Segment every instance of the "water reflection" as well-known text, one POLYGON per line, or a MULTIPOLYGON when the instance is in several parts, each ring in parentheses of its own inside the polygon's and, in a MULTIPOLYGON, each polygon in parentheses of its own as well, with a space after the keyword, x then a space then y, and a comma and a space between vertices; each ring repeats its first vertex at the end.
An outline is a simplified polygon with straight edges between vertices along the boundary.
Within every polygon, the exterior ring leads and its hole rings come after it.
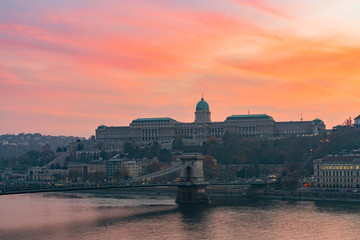
POLYGON ((217 201, 210 205, 175 205, 173 197, 110 194, 105 196, 90 194, 68 194, 54 193, 52 194, 34 194, 0 197, 0 239, 85 239, 89 240, 96 239, 188 239, 289 239, 358 239, 360 231, 357 227, 360 223, 359 204, 353 203, 319 202, 275 201, 246 199, 234 201, 217 201))
POLYGON ((205 233, 206 236, 209 231, 209 224, 208 226, 209 219, 208 219, 211 214, 212 208, 208 205, 198 204, 200 205, 189 205, 183 204, 185 205, 179 205, 178 208, 179 213, 180 212, 181 216, 181 220, 180 225, 183 231, 190 235, 193 235, 199 233, 205 233))
POLYGON ((360 204, 358 203, 344 202, 324 201, 316 201, 314 204, 316 208, 316 211, 320 212, 335 213, 344 213, 349 214, 347 213, 359 214, 360 210, 360 204))

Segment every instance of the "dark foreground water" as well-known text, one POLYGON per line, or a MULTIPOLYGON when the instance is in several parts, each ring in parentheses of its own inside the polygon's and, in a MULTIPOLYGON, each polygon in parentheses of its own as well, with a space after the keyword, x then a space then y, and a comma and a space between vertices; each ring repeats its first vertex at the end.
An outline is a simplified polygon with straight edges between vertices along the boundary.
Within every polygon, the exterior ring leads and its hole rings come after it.
POLYGON ((172 197, 135 195, 68 193, 45 193, 43 194, 28 194, 0 196, 0 239, 74 239, 78 240, 119 239, 234 239, 352 239, 360 239, 360 204, 319 202, 254 201, 247 200, 228 203, 215 203, 208 206, 177 206, 172 197))

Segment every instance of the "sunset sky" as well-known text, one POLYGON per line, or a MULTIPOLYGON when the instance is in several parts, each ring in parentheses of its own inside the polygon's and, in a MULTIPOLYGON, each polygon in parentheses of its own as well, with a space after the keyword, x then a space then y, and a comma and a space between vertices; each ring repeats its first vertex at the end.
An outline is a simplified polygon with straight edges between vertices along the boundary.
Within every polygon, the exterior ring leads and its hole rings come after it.
POLYGON ((0 0, 0 134, 39 133, 50 135, 68 135, 88 137, 95 134, 95 129, 100 125, 114 126, 127 125, 134 119, 142 117, 171 117, 179 121, 193 122, 195 107, 203 93, 205 100, 209 103, 213 121, 223 121, 231 114, 266 113, 278 121, 300 120, 301 114, 304 120, 322 119, 328 128, 343 123, 346 118, 359 116, 360 109, 360 0, 318 0, 314 1, 294 0, 151 0, 112 1, 88 0, 63 0, 59 1, 39 0, 0 0))

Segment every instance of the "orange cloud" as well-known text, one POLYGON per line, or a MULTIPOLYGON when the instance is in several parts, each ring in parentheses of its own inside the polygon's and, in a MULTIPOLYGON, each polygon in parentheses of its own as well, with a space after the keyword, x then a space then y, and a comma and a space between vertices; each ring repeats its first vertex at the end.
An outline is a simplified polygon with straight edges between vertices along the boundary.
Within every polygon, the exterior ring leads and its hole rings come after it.
MULTIPOLYGON (((349 31, 342 35, 337 32, 324 31, 318 35, 305 34, 297 29, 307 29, 305 22, 291 4, 285 2, 229 0, 224 2, 213 1, 188 3, 159 2, 152 4, 145 1, 133 1, 125 3, 117 1, 99 5, 95 2, 78 5, 74 3, 71 7, 61 2, 54 3, 56 8, 46 4, 36 7, 26 6, 22 13, 14 7, 6 16, 13 16, 8 19, 0 16, 0 102, 0 114, 7 116, 0 120, 0 133, 6 133, 10 129, 17 129, 13 124, 22 125, 21 131, 31 131, 42 127, 54 133, 58 132, 88 136, 92 134, 97 125, 104 123, 108 125, 126 125, 134 118, 143 117, 169 116, 181 121, 193 121, 194 106, 203 92, 210 105, 214 121, 223 121, 228 115, 247 113, 247 111, 270 114, 277 120, 299 119, 301 112, 308 120, 320 116, 329 126, 335 125, 350 115, 357 114, 360 99, 357 94, 359 89, 359 50, 356 46, 357 38, 349 31)), ((301 3, 301 8, 312 7, 305 3, 301 3)), ((327 25, 323 22, 317 26, 327 25)))

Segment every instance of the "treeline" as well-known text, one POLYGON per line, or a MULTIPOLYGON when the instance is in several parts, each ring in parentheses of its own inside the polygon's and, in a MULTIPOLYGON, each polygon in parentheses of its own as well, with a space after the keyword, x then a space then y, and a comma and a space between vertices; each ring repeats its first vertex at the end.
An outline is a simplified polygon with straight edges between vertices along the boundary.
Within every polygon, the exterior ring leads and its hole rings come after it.
POLYGON ((155 157, 157 157, 160 162, 170 162, 171 160, 171 154, 169 150, 163 149, 161 148, 159 144, 155 142, 149 146, 141 147, 134 145, 131 143, 125 143, 124 146, 124 156, 128 157, 129 158, 146 158, 151 159, 155 157))
POLYGON ((282 164, 286 162, 302 162, 311 154, 312 150, 317 148, 323 136, 293 138, 270 140, 264 140, 260 141, 255 139, 245 138, 239 135, 231 135, 229 134, 224 136, 222 144, 212 139, 209 139, 204 146, 204 153, 206 154, 213 155, 221 164, 282 164))
MULTIPOLYGON (((314 158, 321 158, 326 155, 331 154, 344 154, 352 152, 352 151, 360 148, 360 128, 350 128, 345 127, 338 129, 333 132, 328 136, 326 140, 321 142, 318 150, 314 154, 314 158)), ((354 151, 359 153, 359 151, 354 151)))
POLYGON ((354 128, 342 128, 328 134, 324 132, 317 136, 299 137, 269 140, 260 140, 251 138, 247 138, 236 134, 226 134, 221 141, 212 136, 200 147, 196 147, 192 146, 188 147, 184 146, 180 139, 174 140, 173 148, 183 151, 197 151, 207 155, 214 156, 220 164, 262 164, 305 163, 306 161, 324 157, 329 154, 341 154, 348 153, 356 149, 360 148, 360 129, 354 128))
POLYGON ((23 154, 24 154, 28 151, 34 150, 37 151, 41 151, 44 145, 46 144, 50 145, 51 149, 55 149, 60 146, 66 146, 73 142, 77 140, 85 140, 84 138, 71 136, 57 136, 43 135, 39 133, 31 134, 26 134, 22 133, 14 136, 13 134, 0 135, 0 159, 3 158, 9 159, 14 157, 18 157, 23 154))
POLYGON ((25 153, 17 157, 12 157, 8 158, 2 157, 0 159, 0 169, 10 168, 14 169, 25 170, 29 167, 40 166, 42 166, 48 163, 53 159, 54 155, 53 153, 49 154, 34 150, 30 150, 25 153))

